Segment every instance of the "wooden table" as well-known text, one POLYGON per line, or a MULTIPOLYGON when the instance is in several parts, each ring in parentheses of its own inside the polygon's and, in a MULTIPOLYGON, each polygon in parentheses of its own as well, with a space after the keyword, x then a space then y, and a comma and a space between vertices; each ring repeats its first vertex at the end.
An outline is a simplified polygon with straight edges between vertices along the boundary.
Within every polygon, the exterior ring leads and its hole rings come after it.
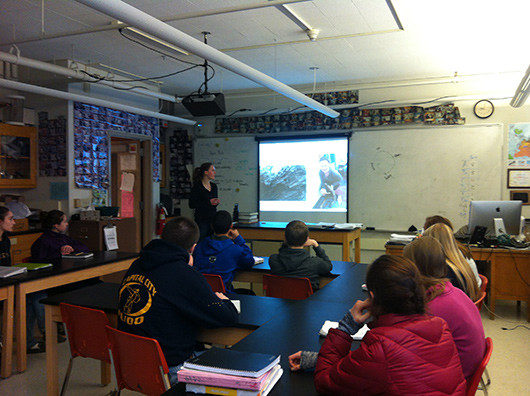
MULTIPOLYGON (((315 225, 307 224, 310 231, 310 237, 320 243, 342 244, 342 261, 351 261, 360 262, 360 242, 361 228, 351 229, 341 229, 316 227, 315 225), (354 260, 351 259, 351 243, 354 242, 355 248, 354 260)), ((261 222, 254 224, 237 224, 236 227, 245 240, 256 240, 279 241, 284 241, 284 234, 287 223, 279 222, 261 222)))
POLYGON ((2 280, 2 286, 0 286, 0 301, 2 301, 3 314, 2 325, 3 346, 0 367, 0 375, 2 378, 6 378, 10 376, 12 372, 12 362, 13 340, 14 304, 15 286, 15 281, 11 282, 8 280, 2 280))
MULTIPOLYGON (((527 301, 527 319, 530 323, 530 249, 521 250, 500 248, 485 248, 471 247, 472 254, 475 261, 481 260, 490 262, 489 285, 490 319, 494 320, 495 306, 496 299, 527 301)), ((386 244, 386 254, 402 255, 403 245, 390 245, 386 244)))
MULTIPOLYGON (((56 396, 59 392, 58 371, 58 360, 57 343, 53 342, 57 337, 57 322, 62 322, 59 304, 63 302, 95 309, 103 310, 109 318, 111 325, 116 326, 118 305, 119 284, 105 283, 95 285, 49 297, 41 301, 45 304, 46 330, 47 335, 46 346, 47 394, 56 396)), ((212 329, 203 329, 197 337, 197 341, 230 346, 236 344, 268 321, 278 313, 283 311, 289 306, 295 303, 295 301, 268 297, 242 295, 227 293, 232 300, 240 300, 241 310, 238 325, 231 327, 212 329)), ((101 383, 105 385, 111 382, 110 366, 102 361, 101 368, 101 383)))
MULTIPOLYGON (((89 259, 65 259, 55 263, 52 269, 46 269, 29 272, 24 275, 16 276, 18 282, 15 288, 15 297, 16 301, 15 310, 15 333, 17 341, 16 351, 17 359, 17 370, 21 372, 25 371, 27 367, 26 338, 26 295, 35 292, 59 286, 66 285, 79 281, 95 278, 105 275, 114 273, 128 269, 137 256, 137 253, 126 253, 111 251, 94 253, 94 257, 89 259)), ((47 344, 53 340, 56 341, 57 337, 52 335, 52 333, 47 333, 46 342, 47 344)))

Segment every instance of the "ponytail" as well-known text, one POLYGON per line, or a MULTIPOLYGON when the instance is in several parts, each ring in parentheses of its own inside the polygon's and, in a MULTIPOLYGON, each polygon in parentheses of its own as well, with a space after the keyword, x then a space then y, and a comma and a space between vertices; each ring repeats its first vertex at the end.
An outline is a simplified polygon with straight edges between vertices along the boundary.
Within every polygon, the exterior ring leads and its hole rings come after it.
POLYGON ((205 162, 200 165, 200 166, 195 168, 193 174, 192 181, 193 179, 193 185, 197 185, 201 183, 202 183, 202 179, 204 175, 204 172, 208 171, 208 170, 213 164, 210 162, 205 162))

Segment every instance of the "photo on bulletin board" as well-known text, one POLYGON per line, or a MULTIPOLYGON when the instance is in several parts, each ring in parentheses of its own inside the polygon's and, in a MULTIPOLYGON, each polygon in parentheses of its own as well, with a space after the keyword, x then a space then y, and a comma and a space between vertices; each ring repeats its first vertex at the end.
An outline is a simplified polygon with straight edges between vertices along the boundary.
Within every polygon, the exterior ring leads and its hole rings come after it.
POLYGON ((507 188, 530 188, 530 169, 508 169, 507 182, 507 188))

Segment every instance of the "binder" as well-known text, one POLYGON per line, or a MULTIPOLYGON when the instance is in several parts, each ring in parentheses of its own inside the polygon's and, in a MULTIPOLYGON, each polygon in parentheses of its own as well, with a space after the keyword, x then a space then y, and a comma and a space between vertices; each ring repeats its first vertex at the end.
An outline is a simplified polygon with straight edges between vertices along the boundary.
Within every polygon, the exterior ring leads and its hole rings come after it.
POLYGON ((268 371, 280 361, 280 355, 275 355, 249 352, 245 352, 228 349, 212 348, 197 357, 190 359, 184 363, 183 367, 186 368, 206 371, 239 376, 258 377, 268 371))

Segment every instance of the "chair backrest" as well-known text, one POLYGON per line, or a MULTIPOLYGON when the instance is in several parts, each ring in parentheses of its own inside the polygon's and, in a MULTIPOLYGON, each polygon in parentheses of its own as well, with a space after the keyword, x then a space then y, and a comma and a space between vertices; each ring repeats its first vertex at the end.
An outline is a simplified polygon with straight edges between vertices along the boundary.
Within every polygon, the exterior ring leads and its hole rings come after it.
POLYGON ((485 339, 486 347, 485 353, 483 358, 472 377, 469 380, 467 386, 466 396, 471 396, 475 395, 477 389, 482 377, 482 375, 490 359, 492 352, 493 347, 492 340, 489 336, 485 339))
POLYGON ((263 274, 263 289, 266 296, 297 300, 301 300, 306 298, 313 294, 313 290, 309 278, 296 278, 286 277, 268 274, 263 274))
POLYGON ((488 284, 488 280, 484 275, 480 274, 479 275, 479 276, 482 282, 480 289, 483 292, 485 292, 488 284))
POLYGON ((110 363, 109 346, 106 329, 109 324, 108 316, 102 311, 64 303, 60 303, 60 308, 63 322, 65 323, 72 357, 78 356, 92 358, 110 363))
POLYGON ((109 341, 119 390, 127 389, 139 392, 146 395, 159 395, 168 390, 170 386, 167 374, 169 370, 164 356, 158 341, 154 339, 135 335, 118 330, 107 325, 106 329, 109 341))
POLYGON ((488 283, 488 279, 484 276, 480 274, 479 275, 479 276, 482 282, 480 289, 481 293, 481 297, 476 301, 474 302, 480 312, 484 300, 486 296, 486 290, 488 283))
POLYGON ((221 276, 216 274, 203 274, 210 286, 214 292, 219 292, 226 293, 225 285, 221 276))
POLYGON ((484 291, 479 299, 474 302, 475 305, 479 311, 480 311, 484 300, 486 296, 486 292, 484 291))

